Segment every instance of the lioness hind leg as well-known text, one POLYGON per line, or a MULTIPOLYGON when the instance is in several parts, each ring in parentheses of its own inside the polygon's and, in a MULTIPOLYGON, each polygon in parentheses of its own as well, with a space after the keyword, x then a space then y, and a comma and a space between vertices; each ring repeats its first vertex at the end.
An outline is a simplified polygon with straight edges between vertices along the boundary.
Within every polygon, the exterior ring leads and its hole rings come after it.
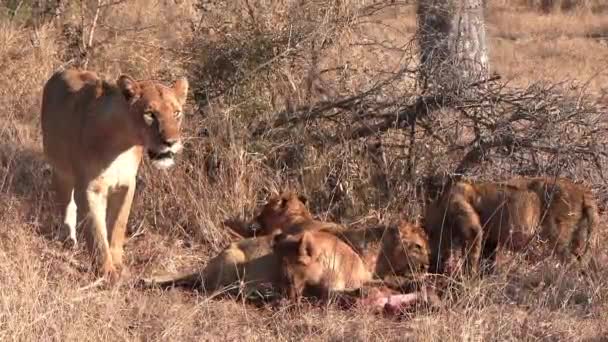
POLYGON ((77 211, 76 204, 74 200, 74 182, 69 176, 61 175, 56 169, 53 173, 53 186, 55 194, 55 204, 56 210, 61 214, 62 223, 59 235, 59 239, 68 241, 76 247, 77 241, 76 231, 77 217, 77 211))
POLYGON ((135 190, 133 186, 123 186, 110 192, 108 198, 108 208, 107 219, 108 237, 114 266, 126 272, 126 270, 123 265, 123 246, 125 241, 127 225, 135 190))

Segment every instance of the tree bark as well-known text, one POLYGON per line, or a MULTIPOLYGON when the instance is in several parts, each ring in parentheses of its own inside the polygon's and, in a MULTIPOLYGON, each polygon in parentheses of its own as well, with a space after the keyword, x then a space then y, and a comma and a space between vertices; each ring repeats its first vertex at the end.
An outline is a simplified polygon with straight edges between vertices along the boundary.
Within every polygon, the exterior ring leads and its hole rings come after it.
POLYGON ((487 78, 489 74, 489 63, 486 39, 483 0, 418 0, 417 18, 418 22, 418 41, 420 50, 421 72, 421 79, 423 88, 437 90, 460 91, 467 85, 487 78))

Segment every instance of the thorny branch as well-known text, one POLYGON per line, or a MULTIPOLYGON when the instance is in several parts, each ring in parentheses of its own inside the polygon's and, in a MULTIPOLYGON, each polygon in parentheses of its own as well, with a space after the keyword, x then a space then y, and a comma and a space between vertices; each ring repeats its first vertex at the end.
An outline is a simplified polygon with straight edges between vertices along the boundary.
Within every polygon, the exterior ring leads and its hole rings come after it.
POLYGON ((557 158, 572 165, 585 161, 604 178, 602 170, 608 159, 608 153, 603 146, 608 132, 608 123, 602 120, 603 108, 580 93, 573 92, 566 83, 548 84, 537 83, 523 89, 508 86, 496 76, 451 92, 419 96, 404 94, 398 98, 379 101, 375 95, 383 92, 385 88, 405 73, 400 73, 360 94, 296 109, 290 113, 280 112, 272 127, 292 126, 330 118, 334 120, 351 123, 345 131, 335 135, 344 139, 325 139, 334 143, 343 143, 349 140, 381 135, 389 129, 406 129, 417 123, 425 133, 422 142, 432 140, 445 150, 460 153, 451 172, 455 174, 466 174, 478 167, 491 156, 496 163, 512 158, 533 160, 544 165, 557 158), (471 128, 472 136, 467 142, 459 144, 454 141, 463 138, 456 133, 456 138, 447 139, 455 125, 471 128), (457 118, 450 123, 437 112, 447 107, 457 113, 457 118))

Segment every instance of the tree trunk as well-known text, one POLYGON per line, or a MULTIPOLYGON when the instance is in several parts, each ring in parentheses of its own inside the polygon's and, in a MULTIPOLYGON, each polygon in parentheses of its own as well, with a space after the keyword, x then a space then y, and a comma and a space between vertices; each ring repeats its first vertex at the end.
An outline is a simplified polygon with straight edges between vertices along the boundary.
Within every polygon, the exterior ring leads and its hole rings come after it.
POLYGON ((466 86, 479 80, 486 79, 489 73, 489 62, 486 41, 484 13, 484 0, 418 0, 418 38, 421 62, 421 80, 424 89, 455 91, 462 91, 466 86))

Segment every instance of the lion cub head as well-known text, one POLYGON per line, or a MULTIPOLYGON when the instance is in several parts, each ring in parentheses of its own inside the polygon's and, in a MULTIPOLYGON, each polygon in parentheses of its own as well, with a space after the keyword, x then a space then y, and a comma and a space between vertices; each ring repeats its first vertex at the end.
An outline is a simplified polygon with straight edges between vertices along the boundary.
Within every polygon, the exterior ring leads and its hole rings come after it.
POLYGON ((306 206, 307 198, 294 192, 285 192, 270 197, 255 220, 260 226, 261 230, 260 234, 267 235, 271 234, 276 231, 295 223, 307 220, 312 220, 311 214, 306 206))
POLYGON ((430 248, 427 235, 423 228, 405 221, 401 221, 396 229, 391 229, 387 230, 387 234, 383 237, 382 242, 381 255, 379 256, 376 268, 376 273, 381 276, 392 274, 401 275, 419 272, 426 273, 428 270, 430 262, 430 248))
POLYGON ((298 301, 304 293, 313 294, 320 297, 326 297, 331 291, 342 291, 348 289, 356 289, 371 279, 371 273, 367 271, 360 257, 344 242, 332 234, 319 231, 305 231, 299 234, 289 235, 281 233, 275 235, 273 243, 273 250, 281 262, 281 286, 291 299, 298 301))
POLYGON ((117 81, 117 85, 129 104, 131 115, 135 116, 135 124, 153 165, 159 169, 167 169, 174 165, 174 155, 181 151, 182 146, 180 133, 183 115, 183 109, 186 99, 189 85, 187 79, 183 78, 177 80, 173 85, 169 87, 153 81, 137 81, 129 76, 121 75, 117 81))
POLYGON ((248 223, 235 219, 227 220, 223 223, 240 236, 247 238, 257 236, 270 235, 292 225, 313 220, 311 215, 306 205, 307 201, 306 197, 290 191, 286 191, 279 194, 271 196, 255 218, 248 223))

